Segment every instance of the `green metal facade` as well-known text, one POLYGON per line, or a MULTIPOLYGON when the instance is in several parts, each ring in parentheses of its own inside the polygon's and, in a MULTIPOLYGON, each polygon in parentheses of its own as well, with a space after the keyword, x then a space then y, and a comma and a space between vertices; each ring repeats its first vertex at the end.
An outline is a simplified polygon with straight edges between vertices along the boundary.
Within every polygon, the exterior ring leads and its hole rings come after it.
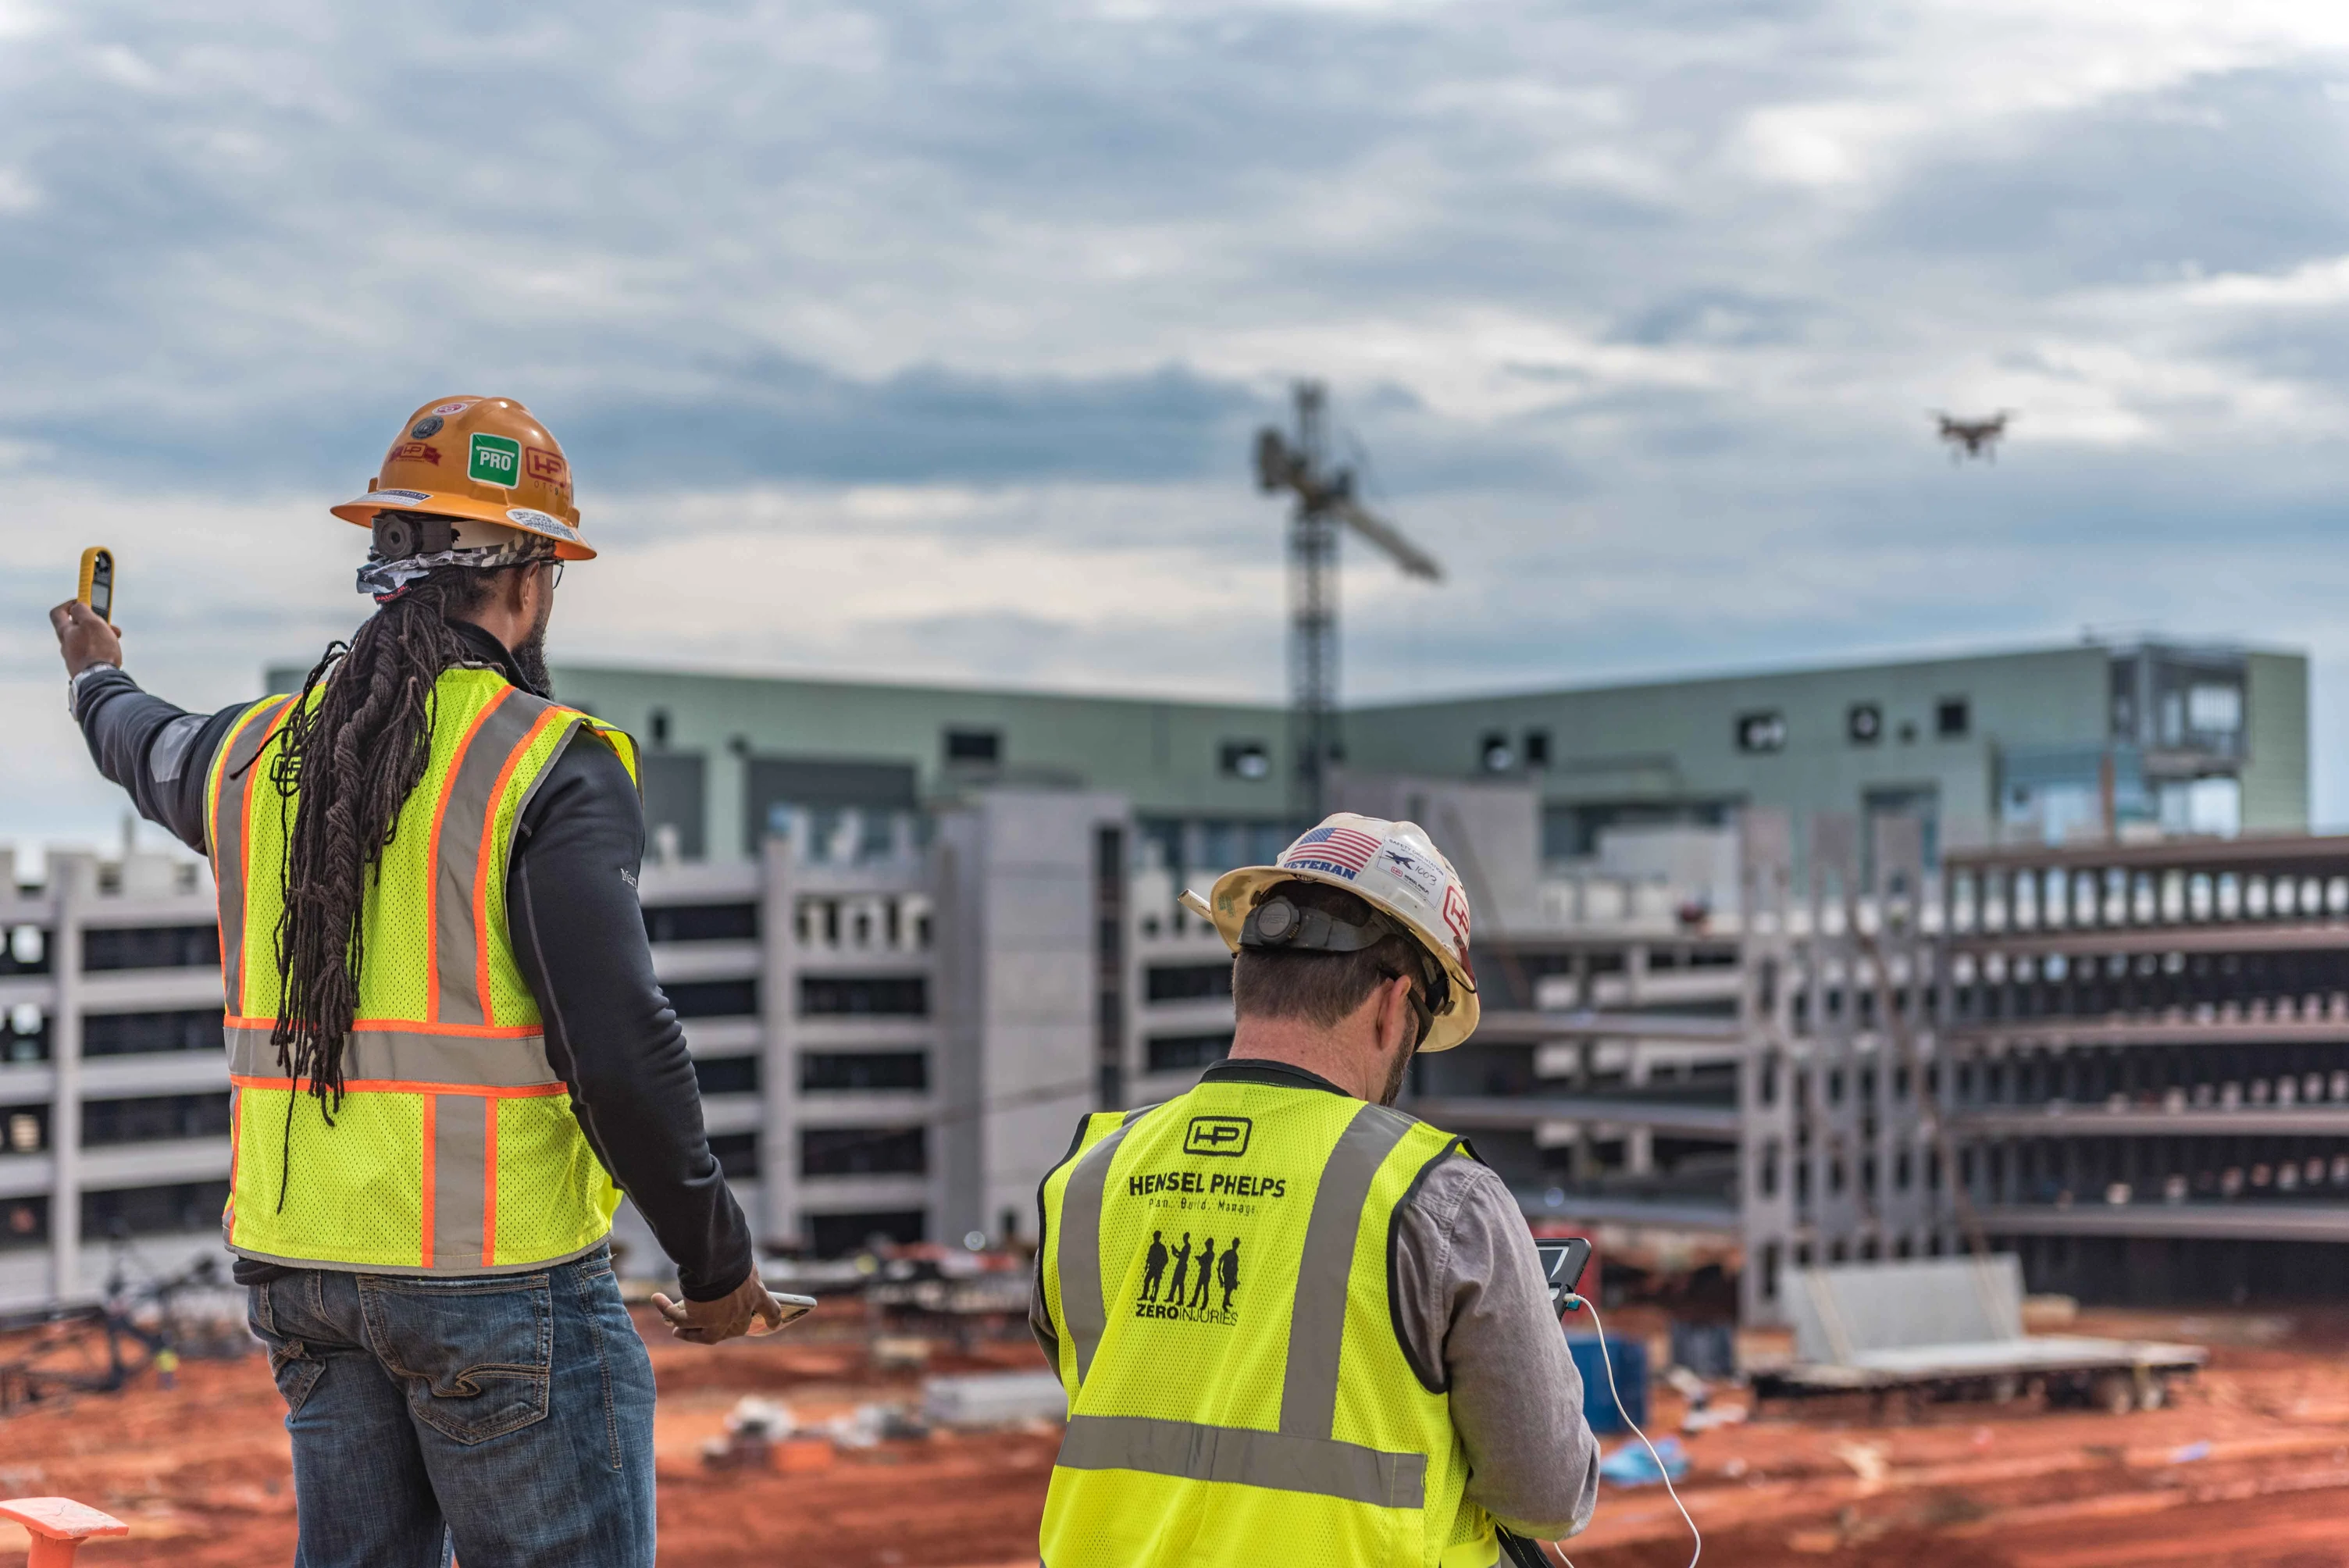
POLYGON ((1712 804, 1778 806, 1797 814, 1861 810, 1871 790, 1889 804, 1919 789, 1934 794, 1944 843, 1980 843, 1989 838, 2001 748, 2102 745, 2106 730, 2109 653, 2097 646, 1455 700, 1361 709, 1349 716, 1350 750, 1358 765, 1374 771, 1458 771, 1477 767, 1486 739, 1505 736, 1522 762, 1528 731, 1547 732, 1549 765, 1530 771, 1549 805, 1712 804), (1782 749, 1740 749, 1739 727, 1768 715, 1784 723, 1782 749), (1853 740, 1854 710, 1868 707, 1877 715, 1874 740, 1853 740), (1964 703, 1963 733, 1941 734, 1941 707, 1964 703))
POLYGON ((1035 692, 564 666, 554 672, 563 696, 655 746, 656 714, 667 715, 666 750, 699 753, 707 758, 709 854, 725 860, 748 854, 744 759, 766 756, 912 767, 920 797, 935 799, 977 781, 1060 783, 1125 795, 1137 813, 1267 820, 1286 818, 1288 769, 1286 715, 1275 707, 1098 697, 1035 692), (949 761, 949 733, 999 738, 994 764, 949 761), (1267 764, 1260 779, 1227 774, 1220 768, 1226 745, 1263 747, 1267 764))
MULTIPOLYGON (((1583 848, 1560 841, 1578 822, 1652 820, 1754 803, 1804 813, 1902 809, 1929 798, 1942 847, 1990 843, 1999 820, 2002 771, 2030 757, 2088 755, 2111 744, 2114 649, 2085 645, 2036 651, 1351 707, 1343 717, 1347 767, 1362 771, 1452 777, 1508 775, 1534 783, 1550 812, 1552 854, 1583 848)), ((991 779, 1076 786, 1125 795, 1139 816, 1268 823, 1289 814, 1287 716, 1278 707, 566 665, 555 672, 563 696, 633 732, 652 750, 701 758, 709 858, 731 861, 750 853, 757 829, 745 799, 751 759, 769 758, 887 765, 909 775, 917 796, 930 800, 991 779), (1263 749, 1258 777, 1227 767, 1231 748, 1263 749), (969 758, 970 747, 990 745, 992 759, 969 758)), ((2261 652, 2244 657, 2240 822, 2246 831, 2305 830, 2309 811, 2307 661, 2302 654, 2261 652)))

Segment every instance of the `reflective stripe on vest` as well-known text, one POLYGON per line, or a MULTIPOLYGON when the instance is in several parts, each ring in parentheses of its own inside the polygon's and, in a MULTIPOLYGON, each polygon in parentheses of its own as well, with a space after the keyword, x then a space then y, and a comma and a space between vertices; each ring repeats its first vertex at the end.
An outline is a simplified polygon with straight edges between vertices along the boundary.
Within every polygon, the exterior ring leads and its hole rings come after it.
POLYGON ((232 729, 208 785, 208 820, 212 825, 212 868, 218 896, 220 944, 222 957, 224 995, 230 1011, 237 1010, 241 1003, 243 963, 245 829, 254 796, 254 775, 266 770, 255 766, 260 748, 276 730, 295 699, 289 696, 265 700, 251 708, 232 729))
POLYGON ((1160 1418, 1080 1416, 1071 1416, 1056 1465, 1077 1470, 1123 1469, 1203 1481, 1223 1481, 1330 1497, 1385 1508, 1419 1509, 1424 1504, 1425 1455, 1388 1453, 1329 1439, 1160 1418))
POLYGON ((222 1222, 234 1251, 274 1260, 368 1270, 474 1274, 533 1267, 585 1252, 606 1233, 618 1196, 572 1117, 566 1088, 549 1064, 535 1000, 522 983, 505 922, 503 882, 516 822, 554 761, 582 727, 596 730, 636 775, 635 750, 626 737, 510 686, 492 671, 455 668, 435 682, 431 762, 401 812, 363 907, 358 1018, 344 1047, 344 1096, 331 1112, 290 1076, 271 1037, 284 980, 274 968, 279 882, 297 802, 279 793, 285 763, 274 744, 294 699, 273 698, 247 711, 216 761, 209 801, 220 909, 233 1101, 232 1200, 222 1222))
POLYGON ((1045 1295, 1062 1336, 1061 1367, 1071 1408, 1043 1525, 1045 1558, 1060 1568, 1120 1561, 1242 1564, 1283 1555, 1297 1539, 1321 1539, 1383 1563, 1493 1563, 1498 1553, 1489 1518, 1464 1501, 1465 1464, 1444 1396, 1420 1387, 1395 1343, 1383 1256, 1357 1255, 1385 1240, 1393 1211, 1420 1172, 1460 1144, 1404 1114, 1319 1091, 1213 1081, 1159 1109, 1088 1121, 1074 1154, 1045 1181, 1045 1295), (1197 1122, 1247 1125, 1249 1160, 1189 1146, 1197 1122), (1255 1492, 1188 1497, 1161 1491, 1166 1482, 1257 1489, 1255 1492), (1121 1268, 1110 1218, 1112 1203, 1127 1204, 1123 1235, 1134 1261, 1121 1268), (1289 1304, 1273 1384, 1271 1347, 1247 1335, 1277 1330, 1282 1297, 1289 1304), (1220 1274, 1184 1279, 1182 1269, 1220 1243, 1220 1274), (1300 1228, 1272 1206, 1302 1200, 1310 1176, 1310 1202, 1300 1228), (1374 1389, 1356 1383, 1340 1437, 1341 1378, 1377 1378, 1374 1389), (1281 1184, 1279 1199, 1259 1199, 1268 1180, 1281 1184), (1383 1512, 1330 1515, 1333 1504, 1383 1512), (1293 1163, 1309 1147, 1318 1165, 1293 1163), (1167 1248, 1180 1245, 1171 1281, 1167 1248))

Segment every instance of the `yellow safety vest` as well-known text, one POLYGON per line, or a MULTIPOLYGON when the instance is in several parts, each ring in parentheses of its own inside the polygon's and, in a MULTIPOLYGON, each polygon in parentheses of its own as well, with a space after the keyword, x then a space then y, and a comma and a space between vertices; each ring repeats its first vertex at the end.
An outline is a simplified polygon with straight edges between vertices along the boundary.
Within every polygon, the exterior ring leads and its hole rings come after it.
POLYGON ((1435 1161, 1464 1153, 1460 1140, 1402 1113, 1327 1091, 1212 1079, 1157 1108, 1088 1117, 1070 1154, 1043 1182, 1040 1268, 1071 1415, 1044 1509, 1040 1553, 1047 1568, 1258 1568, 1263 1563, 1486 1568, 1500 1555, 1494 1520, 1464 1495, 1469 1470, 1444 1392, 1423 1383, 1400 1342, 1391 1303, 1391 1233, 1397 1209, 1435 1161))
POLYGON ((269 697, 242 715, 217 755, 207 784, 212 859, 217 886, 232 1088, 233 1161, 224 1238, 237 1253, 274 1262, 375 1272, 479 1274, 534 1268, 587 1253, 607 1233, 620 1195, 580 1130, 564 1086, 547 1059, 540 1011, 515 963, 505 904, 507 871, 520 813, 554 760, 582 729, 599 735, 636 774, 634 742, 582 714, 519 690, 489 668, 446 670, 435 683, 430 761, 364 891, 357 1015, 343 1057, 347 1092, 330 1122, 307 1084, 285 1077, 270 1037, 284 995, 277 951, 283 869, 296 806, 274 783, 285 759, 276 742, 295 698, 269 697))

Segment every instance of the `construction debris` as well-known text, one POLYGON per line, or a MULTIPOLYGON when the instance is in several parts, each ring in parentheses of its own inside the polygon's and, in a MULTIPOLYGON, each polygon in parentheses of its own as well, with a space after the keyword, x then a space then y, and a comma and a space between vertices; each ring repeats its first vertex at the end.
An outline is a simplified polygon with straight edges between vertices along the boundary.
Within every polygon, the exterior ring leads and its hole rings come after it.
MULTIPOLYGON (((1981 1405, 1930 1408, 1877 1427, 1848 1408, 1816 1420, 1813 1406, 1679 1436, 1677 1489, 1706 1533, 1706 1563, 1798 1563, 1816 1552, 1839 1568, 1910 1568, 1920 1561, 2023 1568, 2220 1568, 2237 1563, 2317 1564, 2337 1555, 2349 1485, 2349 1316, 2122 1315, 2083 1310, 2078 1332, 2132 1340, 2192 1336, 2212 1345, 2211 1363, 2179 1403, 2116 1421, 2099 1413, 1981 1405), (1880 1478, 1865 1497, 1863 1472, 1838 1446, 1881 1449, 1880 1478)), ((1017 1420, 970 1437, 941 1423, 918 1439, 895 1424, 927 1401, 924 1379, 872 1373, 869 1339, 812 1323, 804 1333, 708 1348, 673 1344, 648 1314, 643 1319, 662 1397, 654 1438, 665 1560, 712 1568, 806 1563, 838 1568, 1033 1564, 1040 1513, 1061 1435, 1056 1420, 1017 1420), (754 1427, 769 1439, 766 1463, 716 1469, 702 1462, 704 1444, 754 1427)), ((141 1372, 117 1398, 49 1400, 0 1422, 0 1475, 6 1494, 76 1496, 133 1524, 134 1534, 84 1554, 93 1568, 234 1568, 292 1558, 295 1514, 283 1404, 263 1358, 185 1361, 173 1391, 141 1372)), ((1568 1544, 1577 1568, 1661 1568, 1687 1561, 1687 1532, 1660 1486, 1609 1482, 1591 1531, 1568 1544)), ((969 1356, 935 1349, 930 1384, 958 1378, 1000 1388, 988 1371, 1047 1378, 1031 1343, 1005 1339, 969 1356)), ((1665 1333, 1665 1313, 1630 1305, 1609 1315, 1610 1335, 1652 1343, 1665 1333)), ((1659 1443, 1687 1414, 1680 1378, 1658 1377, 1651 1390, 1659 1443)), ((1707 1411, 1744 1408, 1734 1383, 1706 1379, 1707 1411)), ((1784 1333, 1754 1329, 1740 1343, 1755 1353, 1788 1348, 1784 1333)), ((0 1526, 0 1563, 15 1561, 22 1541, 0 1526)))
POLYGON ((1676 1482, 1687 1475, 1692 1464, 1679 1439, 1669 1436, 1656 1442, 1652 1456, 1646 1444, 1636 1439, 1601 1460, 1600 1473, 1604 1480, 1617 1486, 1633 1487, 1658 1484, 1668 1479, 1676 1482))
POLYGON ((789 1406, 746 1395, 726 1417, 724 1436, 707 1440, 702 1449, 703 1464, 716 1470, 768 1468, 772 1464, 771 1451, 774 1446, 792 1436, 795 1422, 789 1406))
POLYGON ((2208 1351, 2198 1346, 2024 1333, 2020 1260, 2010 1254, 1785 1270, 1781 1288, 1795 1332, 1794 1360, 1752 1369, 1754 1399, 1795 1399, 1866 1393, 1878 1405, 1974 1398, 2003 1404, 2023 1395, 2043 1396, 2051 1406, 2088 1406, 2118 1414, 2158 1408, 2207 1360, 2208 1351))
POLYGON ((933 1346, 928 1339, 917 1336, 879 1336, 871 1341, 869 1358, 872 1368, 876 1374, 885 1375, 906 1372, 918 1372, 926 1368, 931 1357, 933 1346))
POLYGON ((1066 1416, 1066 1397, 1057 1373, 1038 1372, 933 1377, 924 1384, 923 1412, 936 1424, 960 1429, 1016 1425, 1037 1421, 1061 1422, 1066 1416))

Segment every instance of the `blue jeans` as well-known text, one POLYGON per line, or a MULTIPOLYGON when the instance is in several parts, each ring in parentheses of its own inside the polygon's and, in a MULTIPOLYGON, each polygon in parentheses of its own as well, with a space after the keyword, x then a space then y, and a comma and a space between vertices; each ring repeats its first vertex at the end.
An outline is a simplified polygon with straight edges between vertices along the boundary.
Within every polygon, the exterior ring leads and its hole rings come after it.
POLYGON ((654 1381, 647 1355, 621 1301, 605 1247, 585 1257, 531 1274, 450 1278, 304 1270, 248 1288, 250 1326, 268 1346, 274 1377, 288 1407, 299 1532, 295 1568, 447 1568, 452 1553, 468 1568, 652 1568, 655 1561, 654 1381))

